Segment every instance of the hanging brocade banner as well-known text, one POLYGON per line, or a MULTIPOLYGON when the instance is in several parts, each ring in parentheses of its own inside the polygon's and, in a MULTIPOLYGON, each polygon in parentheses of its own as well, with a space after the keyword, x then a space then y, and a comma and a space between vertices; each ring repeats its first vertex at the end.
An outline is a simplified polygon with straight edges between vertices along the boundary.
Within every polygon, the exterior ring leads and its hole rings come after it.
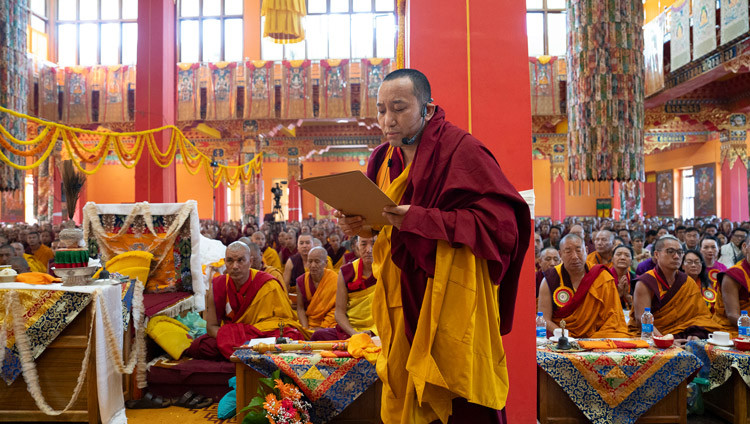
POLYGON ((289 119, 308 118, 313 118, 312 90, 311 65, 310 60, 299 60, 297 61, 283 61, 282 108, 282 114, 281 118, 289 119))
POLYGON ((198 107, 199 103, 197 99, 196 89, 197 87, 197 70, 200 64, 184 63, 177 64, 177 86, 178 108, 178 121, 184 121, 195 120, 198 114, 198 107))
POLYGON ((321 107, 320 117, 325 118, 339 118, 351 116, 350 109, 350 102, 347 88, 349 77, 348 66, 349 60, 341 60, 329 59, 320 61, 321 73, 321 94, 322 98, 320 99, 321 107))
POLYGON ((537 58, 533 57, 529 58, 529 66, 531 89, 532 115, 557 115, 562 114, 561 109, 561 103, 559 83, 559 79, 556 72, 555 65, 558 58, 549 56, 544 56, 537 58))
POLYGON ((391 64, 391 59, 370 58, 372 59, 361 59, 361 86, 360 90, 361 102, 361 116, 373 118, 377 116, 377 108, 376 106, 378 90, 385 76, 390 72, 391 64))
POLYGON ((238 64, 234 62, 218 62, 209 64, 211 80, 210 89, 207 119, 216 120, 224 120, 233 118, 236 104, 235 95, 234 70, 238 64))
MULTIPOLYGON (((0 0, 0 57, 0 105, 9 108, 26 112, 28 107, 29 81, 29 70, 27 55, 27 23, 28 17, 27 0, 0 0)), ((9 214, 10 200, 20 198, 23 206, 24 173, 7 166, 0 166, 0 191, 14 191, 10 193, 3 193, 0 214, 0 221, 16 220, 17 215, 9 214)), ((20 139, 26 139, 26 120, 6 115, 0 117, 0 125, 8 129, 11 135, 20 139)), ((6 149, 2 149, 3 153, 12 160, 17 160, 21 159, 6 149)), ((23 208, 21 208, 19 220, 23 221, 23 208)))
POLYGON ((54 67, 43 65, 40 67, 39 80, 39 117, 48 120, 52 120, 56 121, 60 119, 58 115, 58 99, 57 69, 54 67))
POLYGON ((63 120, 68 124, 87 124, 91 122, 89 114, 90 109, 90 94, 87 89, 87 79, 89 72, 89 68, 85 67, 69 67, 65 69, 65 94, 64 115, 63 120))
POLYGON ((247 86, 247 103, 248 105, 245 117, 253 119, 263 119, 275 117, 273 93, 274 89, 274 63, 270 61, 249 61, 245 63, 248 70, 247 75, 248 79, 247 86))
POLYGON ((644 68, 643 7, 642 0, 570 0, 567 5, 568 31, 567 63, 568 75, 567 82, 568 86, 567 107, 569 127, 568 135, 570 180, 595 180, 642 181, 644 177, 644 68))
POLYGON ((103 100, 101 108, 102 112, 101 122, 125 122, 127 114, 127 93, 125 80, 124 76, 129 66, 117 65, 104 68, 106 73, 105 79, 103 100))

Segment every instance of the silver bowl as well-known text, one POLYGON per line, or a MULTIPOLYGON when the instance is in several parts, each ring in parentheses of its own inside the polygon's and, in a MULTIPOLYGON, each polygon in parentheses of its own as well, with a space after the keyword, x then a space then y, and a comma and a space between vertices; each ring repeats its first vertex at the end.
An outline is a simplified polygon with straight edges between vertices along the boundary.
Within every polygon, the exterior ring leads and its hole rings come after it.
POLYGON ((67 268, 54 268, 53 266, 52 270, 57 276, 61 278, 63 282, 63 286, 76 286, 87 285, 91 283, 92 277, 99 268, 95 267, 67 268))

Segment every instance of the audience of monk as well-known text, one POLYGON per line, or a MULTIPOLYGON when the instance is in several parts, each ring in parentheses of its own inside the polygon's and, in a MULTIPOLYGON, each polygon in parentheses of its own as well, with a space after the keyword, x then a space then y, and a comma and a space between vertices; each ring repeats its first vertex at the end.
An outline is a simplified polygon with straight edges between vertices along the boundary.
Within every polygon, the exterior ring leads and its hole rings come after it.
POLYGON ((562 263, 547 271, 541 285, 539 293, 538 310, 543 313, 546 320, 548 332, 552 332, 555 328, 559 328, 560 323, 564 318, 571 337, 578 338, 629 337, 616 285, 612 275, 604 265, 596 265, 590 270, 585 262, 586 254, 584 242, 578 235, 569 234, 560 241, 560 248, 562 263))

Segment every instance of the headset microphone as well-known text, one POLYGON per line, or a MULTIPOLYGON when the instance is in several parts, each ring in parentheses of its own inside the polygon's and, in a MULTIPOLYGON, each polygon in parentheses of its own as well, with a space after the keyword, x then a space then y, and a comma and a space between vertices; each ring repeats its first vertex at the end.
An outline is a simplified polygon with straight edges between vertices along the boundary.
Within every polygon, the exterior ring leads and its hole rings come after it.
POLYGON ((417 138, 421 133, 423 130, 425 126, 425 119, 427 112, 427 104, 425 104, 422 109, 421 112, 422 122, 419 130, 415 135, 410 138, 403 137, 401 141, 403 145, 408 145, 406 146, 412 145, 416 142, 417 138))

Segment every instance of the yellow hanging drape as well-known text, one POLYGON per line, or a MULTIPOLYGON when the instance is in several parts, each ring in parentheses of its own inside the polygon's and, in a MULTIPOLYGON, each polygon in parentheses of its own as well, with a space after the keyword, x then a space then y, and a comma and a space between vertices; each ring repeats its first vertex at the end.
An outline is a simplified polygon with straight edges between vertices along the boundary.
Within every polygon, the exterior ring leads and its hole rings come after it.
POLYGON ((265 20, 263 36, 271 38, 274 43, 283 44, 290 44, 299 42, 305 39, 305 33, 302 24, 302 18, 306 16, 306 7, 305 0, 264 0, 262 4, 261 16, 265 16, 265 20))

